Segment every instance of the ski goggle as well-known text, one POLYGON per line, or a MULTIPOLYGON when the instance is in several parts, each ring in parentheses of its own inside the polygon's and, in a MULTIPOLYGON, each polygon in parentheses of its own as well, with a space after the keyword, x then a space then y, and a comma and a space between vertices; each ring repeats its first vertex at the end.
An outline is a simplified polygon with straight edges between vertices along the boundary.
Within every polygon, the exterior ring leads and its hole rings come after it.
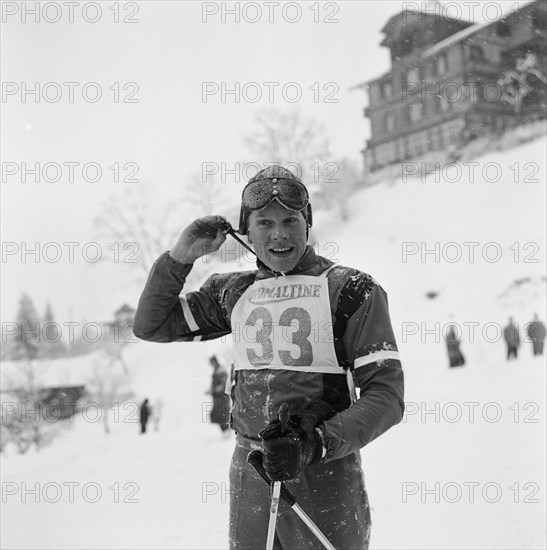
POLYGON ((309 195, 305 186, 297 180, 285 178, 263 178, 249 183, 244 189, 242 195, 242 207, 252 211, 260 210, 265 207, 274 200, 276 200, 285 207, 297 211, 301 210, 307 206, 309 202, 309 195))

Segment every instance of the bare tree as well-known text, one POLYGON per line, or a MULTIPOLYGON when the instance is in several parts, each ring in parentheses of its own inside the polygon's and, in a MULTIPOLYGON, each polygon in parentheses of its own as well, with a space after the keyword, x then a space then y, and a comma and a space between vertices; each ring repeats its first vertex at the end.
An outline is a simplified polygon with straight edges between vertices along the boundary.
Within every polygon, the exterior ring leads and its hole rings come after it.
POLYGON ((319 208, 336 208, 341 219, 346 222, 349 218, 349 207, 351 203, 348 199, 361 187, 364 185, 364 175, 355 162, 345 157, 327 165, 328 170, 323 173, 323 177, 319 184, 319 189, 314 198, 314 204, 319 208))
POLYGON ((124 357, 123 352, 127 345, 131 343, 139 343, 133 332, 133 323, 125 323, 113 322, 104 333, 104 338, 101 338, 101 345, 105 360, 109 367, 113 367, 116 362, 119 362, 122 367, 125 375, 129 375, 129 368, 124 357))
MULTIPOLYGON (((113 251, 112 255, 103 255, 103 260, 111 260, 117 253, 117 261, 127 264, 133 275, 122 283, 126 284, 135 283, 142 284, 146 279, 155 260, 175 243, 185 225, 197 217, 216 212, 215 203, 220 203, 221 187, 216 180, 203 182, 201 176, 195 174, 185 186, 181 186, 178 196, 161 196, 150 186, 138 189, 131 187, 109 200, 94 221, 95 238, 113 251)), ((192 277, 199 276, 211 257, 207 256, 193 268, 192 277)))
POLYGON ((37 370, 39 362, 30 360, 18 362, 14 373, 11 377, 4 375, 2 387, 2 437, 3 441, 0 447, 5 448, 9 442, 13 443, 20 454, 24 454, 34 445, 37 451, 46 445, 51 443, 60 432, 61 425, 58 418, 44 407, 44 402, 48 392, 41 383, 37 370))
POLYGON ((277 163, 286 166, 290 169, 296 165, 300 168, 300 173, 304 175, 311 171, 321 169, 323 163, 329 160, 330 154, 329 141, 325 135, 324 127, 315 119, 304 116, 300 110, 296 108, 288 111, 273 109, 261 111, 255 117, 253 130, 243 139, 255 157, 265 162, 277 163))
POLYGON ((260 112, 256 115, 254 128, 245 140, 250 149, 257 157, 266 161, 280 163, 293 171, 295 165, 301 170, 300 174, 310 190, 314 207, 318 209, 337 207, 342 220, 348 220, 348 199, 364 182, 364 177, 354 161, 346 157, 337 159, 331 155, 329 141, 321 124, 315 119, 305 116, 297 109, 286 111, 272 109, 260 112))
POLYGON ((118 371, 111 360, 103 354, 100 354, 93 360, 92 371, 87 381, 88 392, 93 403, 99 407, 104 428, 106 434, 110 433, 109 415, 110 408, 114 405, 125 401, 131 397, 133 393, 126 389, 129 382, 129 377, 118 371))
POLYGON ((121 261, 135 268, 134 281, 140 282, 146 278, 155 260, 163 252, 178 238, 181 230, 180 218, 184 205, 182 198, 163 197, 155 192, 151 186, 145 186, 141 188, 130 187, 122 193, 106 202, 101 212, 94 220, 95 237, 99 240, 105 241, 107 247, 117 248, 112 253, 118 255, 117 261, 121 261))

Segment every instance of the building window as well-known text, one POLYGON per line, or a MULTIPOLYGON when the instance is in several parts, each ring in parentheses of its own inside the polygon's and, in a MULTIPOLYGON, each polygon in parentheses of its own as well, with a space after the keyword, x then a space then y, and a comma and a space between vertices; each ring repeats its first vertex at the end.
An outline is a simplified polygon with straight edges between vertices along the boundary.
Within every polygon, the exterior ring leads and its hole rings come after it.
POLYGON ((444 147, 442 128, 439 126, 432 128, 431 135, 431 150, 442 150, 444 147))
POLYGON ((418 154, 423 154, 427 152, 430 148, 430 141, 428 133, 423 131, 416 134, 416 142, 417 146, 416 149, 418 154))
POLYGON ((381 93, 381 97, 386 99, 391 97, 392 95, 392 86, 391 82, 387 81, 381 83, 380 87, 381 93))
POLYGON ((449 125, 445 125, 443 128, 443 140, 446 146, 452 145, 453 141, 453 133, 452 135, 451 129, 449 125))
POLYGON ((511 29, 508 23, 504 20, 501 20, 496 23, 495 29, 496 35, 500 37, 505 38, 509 37, 511 34, 511 29))
POLYGON ((402 151, 404 159, 407 160, 411 158, 411 152, 410 150, 408 138, 405 138, 403 142, 403 151, 402 151))
POLYGON ((395 118, 393 113, 386 113, 385 118, 384 125, 387 132, 393 132, 395 129, 395 118))
POLYGON ((406 72, 406 82, 409 83, 419 83, 420 81, 420 72, 418 68, 414 67, 409 69, 406 72))
POLYGON ((440 75, 444 75, 447 72, 448 68, 448 62, 446 53, 442 53, 436 61, 436 74, 440 75))
POLYGON ((472 103, 478 103, 481 95, 482 93, 482 87, 481 83, 474 81, 476 82, 470 82, 468 88, 468 94, 469 102, 472 103))
POLYGON ((422 112, 422 104, 420 103, 415 103, 409 106, 409 119, 410 123, 414 123, 418 122, 421 118, 422 112))
POLYGON ((484 52, 482 47, 478 45, 474 44, 469 45, 468 59, 474 61, 480 61, 484 60, 484 52))
POLYGON ((446 124, 444 128, 445 134, 444 132, 444 137, 445 143, 449 146, 454 145, 458 145, 459 141, 459 136, 462 129, 461 121, 453 121, 453 122, 446 124))

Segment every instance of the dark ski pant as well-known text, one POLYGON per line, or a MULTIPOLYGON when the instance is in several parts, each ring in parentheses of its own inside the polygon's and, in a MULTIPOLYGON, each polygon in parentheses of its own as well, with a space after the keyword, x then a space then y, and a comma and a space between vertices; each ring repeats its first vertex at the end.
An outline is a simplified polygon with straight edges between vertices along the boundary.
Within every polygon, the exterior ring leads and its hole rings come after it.
POLYGON ((465 365, 465 360, 461 352, 458 347, 449 347, 448 350, 449 357, 450 367, 457 367, 465 365))
POLYGON ((211 412, 211 423, 219 424, 222 431, 229 429, 230 401, 230 400, 228 395, 223 393, 221 394, 213 394, 213 408, 211 412))
POLYGON ((517 346, 508 345, 507 354, 507 360, 511 359, 512 355, 516 360, 517 358, 517 352, 518 350, 517 346))
MULTIPOLYGON (((369 507, 359 453, 356 453, 327 463, 308 466, 299 477, 283 484, 294 494, 297 502, 337 550, 367 550, 369 541, 371 524, 369 507)), ((270 495, 269 488, 246 461, 247 456, 252 448, 260 448, 239 437, 232 459, 230 474, 230 550, 253 550, 265 547, 269 520, 270 495)), ((294 511, 285 502, 281 501, 278 510, 274 548, 278 550, 308 550, 323 549, 322 545, 294 511)))

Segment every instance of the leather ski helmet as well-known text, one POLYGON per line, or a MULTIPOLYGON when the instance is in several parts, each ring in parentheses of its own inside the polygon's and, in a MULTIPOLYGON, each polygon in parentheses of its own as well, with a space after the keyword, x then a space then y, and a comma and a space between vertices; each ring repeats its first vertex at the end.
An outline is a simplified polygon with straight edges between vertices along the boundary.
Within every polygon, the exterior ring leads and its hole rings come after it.
POLYGON ((307 235, 312 225, 312 208, 309 202, 309 194, 301 179, 284 167, 278 165, 274 165, 261 170, 249 180, 242 193, 238 232, 245 236, 248 232, 247 224, 249 216, 252 211, 260 210, 275 200, 286 208, 301 212, 306 222, 306 231, 307 235))

